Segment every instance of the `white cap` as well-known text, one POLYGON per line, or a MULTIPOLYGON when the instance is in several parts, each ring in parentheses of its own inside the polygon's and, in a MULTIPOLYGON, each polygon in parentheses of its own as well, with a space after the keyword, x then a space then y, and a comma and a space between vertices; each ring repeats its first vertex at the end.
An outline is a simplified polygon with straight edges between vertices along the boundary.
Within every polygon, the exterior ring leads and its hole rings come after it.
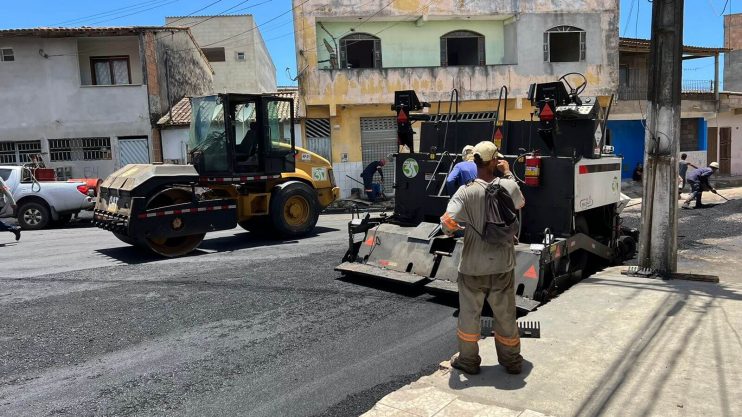
POLYGON ((713 162, 709 164, 709 167, 716 169, 719 169, 720 167, 718 163, 719 162, 713 162))
POLYGON ((493 142, 489 141, 482 141, 477 144, 474 149, 473 155, 479 155, 480 159, 485 162, 492 160, 496 157, 503 158, 503 155, 498 152, 498 148, 493 142))
POLYGON ((465 155, 470 154, 474 152, 474 146, 470 145, 466 145, 462 150, 462 155, 465 155))

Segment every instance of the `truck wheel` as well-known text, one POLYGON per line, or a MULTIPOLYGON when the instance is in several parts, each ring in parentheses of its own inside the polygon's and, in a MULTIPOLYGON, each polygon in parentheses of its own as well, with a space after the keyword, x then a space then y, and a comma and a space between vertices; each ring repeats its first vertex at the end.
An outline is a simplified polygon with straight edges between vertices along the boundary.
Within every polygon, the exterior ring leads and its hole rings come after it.
MULTIPOLYGON (((167 257, 178 257, 189 253, 197 248, 203 240, 205 233, 194 234, 194 235, 171 237, 148 236, 142 238, 145 246, 152 251, 160 255, 167 257)), ((180 188, 167 188, 157 193, 149 199, 147 206, 147 210, 191 201, 192 197, 191 192, 180 188)))
POLYGON ((17 218, 22 229, 27 230, 37 230, 45 228, 50 220, 50 213, 48 208, 44 204, 35 202, 23 203, 18 209, 17 218))
POLYGON ((271 217, 269 216, 256 216, 256 217, 238 222, 239 226, 248 231, 254 233, 262 235, 266 235, 275 230, 274 229, 271 217))
POLYGON ((274 227, 280 236, 285 237, 297 237, 305 235, 311 232, 314 228, 317 222, 319 214, 319 206, 315 190, 305 183, 297 182, 291 182, 278 190, 271 198, 270 207, 270 216, 274 227))

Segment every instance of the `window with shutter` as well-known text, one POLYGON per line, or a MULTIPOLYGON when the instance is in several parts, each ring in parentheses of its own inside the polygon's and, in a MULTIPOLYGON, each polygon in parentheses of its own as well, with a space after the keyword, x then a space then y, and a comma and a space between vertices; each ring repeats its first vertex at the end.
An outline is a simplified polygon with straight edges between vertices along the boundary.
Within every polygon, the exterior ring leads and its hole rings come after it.
POLYGON ((340 64, 341 68, 382 68, 382 63, 381 43, 380 39, 372 35, 363 33, 355 33, 346 36, 340 39, 340 64))
POLYGON ((441 66, 486 65, 485 46, 485 40, 484 36, 475 32, 462 30, 447 33, 441 37, 441 66))
POLYGON ((586 32, 580 28, 569 26, 557 26, 544 32, 544 61, 549 62, 579 62, 586 60, 586 32))

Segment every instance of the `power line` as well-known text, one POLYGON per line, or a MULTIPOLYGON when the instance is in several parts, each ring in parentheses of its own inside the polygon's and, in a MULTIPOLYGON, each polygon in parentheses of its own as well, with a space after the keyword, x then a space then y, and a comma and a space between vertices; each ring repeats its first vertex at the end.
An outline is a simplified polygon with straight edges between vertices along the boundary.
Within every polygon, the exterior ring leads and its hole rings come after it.
POLYGON ((170 4, 180 1, 181 0, 171 0, 157 5, 130 13, 115 17, 98 21, 91 23, 93 25, 120 19, 126 17, 141 13, 170 4))
POLYGON ((224 0, 217 0, 201 8, 183 16, 168 23, 164 26, 172 25, 174 23, 185 19, 214 5, 224 0))
POLYGON ((624 29, 623 33, 626 34, 628 30, 628 26, 631 21, 631 17, 632 15, 635 3, 639 1, 637 0, 633 0, 635 1, 632 1, 629 11, 628 17, 627 18, 625 26, 624 24, 624 29))
POLYGON ((70 19, 57 23, 52 24, 52 26, 63 25, 70 23, 79 22, 87 20, 90 20, 94 18, 118 14, 129 10, 134 9, 145 7, 149 5, 164 1, 166 0, 149 0, 133 4, 131 5, 89 15, 72 19, 70 19))
POLYGON ((220 12, 216 15, 210 16, 203 20, 191 22, 194 24, 188 24, 187 22, 186 26, 190 28, 194 27, 205 22, 221 16, 235 8, 249 1, 250 0, 244 0, 237 4, 220 12))

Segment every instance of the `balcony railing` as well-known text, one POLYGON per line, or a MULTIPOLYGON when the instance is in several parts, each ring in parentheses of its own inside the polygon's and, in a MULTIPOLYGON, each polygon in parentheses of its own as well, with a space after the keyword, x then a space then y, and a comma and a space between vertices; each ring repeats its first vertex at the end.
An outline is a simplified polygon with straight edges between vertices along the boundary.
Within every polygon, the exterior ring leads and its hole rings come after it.
MULTIPOLYGON (((623 84, 623 83, 619 85, 618 94, 618 99, 626 101, 633 100, 647 100, 648 86, 646 83, 635 83, 623 84)), ((710 94, 714 93, 714 80, 682 80, 681 87, 682 94, 710 94)))

